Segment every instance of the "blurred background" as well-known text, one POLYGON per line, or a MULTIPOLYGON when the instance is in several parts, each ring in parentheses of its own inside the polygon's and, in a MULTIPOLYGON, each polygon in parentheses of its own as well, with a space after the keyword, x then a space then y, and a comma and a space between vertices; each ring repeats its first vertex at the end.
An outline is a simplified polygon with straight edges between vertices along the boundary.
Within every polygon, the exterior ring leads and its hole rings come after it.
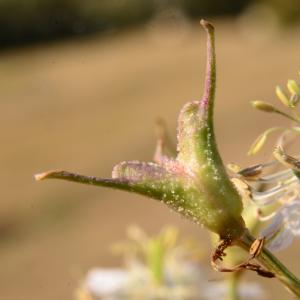
MULTIPOLYGON (((0 0, 0 137, 1 141, 0 160, 1 199, 0 214, 0 297, 6 300, 28 299, 35 300, 72 299, 74 289, 87 270, 94 266, 116 266, 119 262, 110 252, 110 244, 124 238, 127 225, 138 224, 152 234, 168 223, 176 226, 184 233, 191 234, 203 242, 203 247, 209 253, 209 239, 206 233, 159 203, 143 197, 120 192, 57 181, 34 183, 33 174, 50 169, 65 169, 90 175, 109 176, 113 165, 124 160, 148 161, 152 159, 156 141, 154 124, 157 117, 163 117, 168 124, 175 142, 177 114, 185 102, 201 98, 205 64, 205 36, 198 22, 203 17, 213 21, 217 30, 218 85, 216 115, 216 128, 220 149, 226 162, 235 162, 244 166, 268 159, 272 143, 257 157, 247 157, 246 153, 253 140, 267 127, 286 123, 278 117, 251 110, 249 100, 260 99, 275 103, 274 88, 276 84, 284 85, 288 78, 298 79, 300 44, 300 0, 114 0, 0 0)), ((287 250, 278 254, 293 272, 300 275, 300 263, 297 259, 299 241, 287 250)), ((259 278, 273 299, 292 299, 284 289, 273 281, 259 278)), ((211 280, 218 276, 212 272, 211 280)))

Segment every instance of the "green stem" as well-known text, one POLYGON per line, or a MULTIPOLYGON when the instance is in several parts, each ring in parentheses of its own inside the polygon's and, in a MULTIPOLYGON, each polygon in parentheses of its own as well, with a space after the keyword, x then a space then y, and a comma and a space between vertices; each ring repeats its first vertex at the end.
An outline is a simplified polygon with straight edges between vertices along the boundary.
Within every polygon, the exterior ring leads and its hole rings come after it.
POLYGON ((147 246, 147 260, 148 266, 152 276, 153 282, 158 285, 159 285, 163 284, 164 270, 164 249, 162 244, 160 240, 155 238, 150 240, 147 246))
MULTIPOLYGON (((260 254, 255 258, 270 271, 274 273, 277 278, 300 300, 300 280, 285 267, 272 253, 265 248, 263 248, 260 254)), ((247 231, 237 242, 237 245, 247 251, 249 251, 252 244, 255 240, 247 231)))
POLYGON ((235 273, 228 274, 227 282, 228 284, 228 289, 227 300, 239 300, 239 294, 238 290, 240 274, 239 272, 235 272, 235 273))
POLYGON ((296 115, 292 116, 286 113, 279 110, 275 110, 275 112, 295 122, 298 124, 300 124, 300 119, 296 116, 294 116, 296 115))

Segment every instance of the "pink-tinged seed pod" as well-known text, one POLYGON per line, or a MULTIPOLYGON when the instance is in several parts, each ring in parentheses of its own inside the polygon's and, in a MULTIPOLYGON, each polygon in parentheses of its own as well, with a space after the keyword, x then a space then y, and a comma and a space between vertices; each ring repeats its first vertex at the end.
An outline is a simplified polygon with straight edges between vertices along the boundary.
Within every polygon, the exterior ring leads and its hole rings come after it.
POLYGON ((243 208, 241 198, 229 179, 217 148, 214 131, 213 115, 216 80, 216 63, 214 39, 214 27, 209 22, 202 20, 201 24, 207 33, 207 66, 204 93, 201 100, 192 102, 185 105, 180 114, 178 128, 178 135, 177 158, 169 158, 164 156, 155 163, 146 163, 135 161, 119 163, 114 169, 111 178, 107 179, 85 176, 64 171, 52 171, 36 175, 37 180, 52 178, 68 180, 88 184, 109 187, 133 192, 148 196, 155 199, 160 200, 181 214, 206 227, 219 235, 221 239, 234 240, 239 238, 245 231, 245 226, 241 214, 243 208))

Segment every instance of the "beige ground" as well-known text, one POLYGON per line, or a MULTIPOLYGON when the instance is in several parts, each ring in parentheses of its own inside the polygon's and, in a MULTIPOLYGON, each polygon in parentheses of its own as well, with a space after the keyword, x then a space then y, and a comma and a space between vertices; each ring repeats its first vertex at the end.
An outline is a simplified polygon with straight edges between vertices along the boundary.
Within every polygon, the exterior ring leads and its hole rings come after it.
MULTIPOLYGON (((155 232, 165 224, 175 224, 182 230, 207 241, 204 231, 184 220, 160 204, 145 198, 124 193, 54 181, 37 183, 32 179, 34 173, 49 169, 62 168, 93 175, 110 176, 111 167, 119 161, 132 159, 151 160, 155 143, 154 120, 160 115, 167 120, 174 136, 178 111, 185 102, 201 97, 205 57, 205 37, 199 26, 190 27, 183 27, 175 33, 164 28, 160 29, 154 28, 105 38, 95 37, 78 41, 52 44, 2 53, 0 57, 0 137, 1 141, 0 160, 1 199, 0 212, 0 298, 7 300, 27 299, 34 300, 72 299, 72 293, 81 275, 89 268, 96 265, 109 266, 117 262, 109 252, 109 245, 124 236, 125 227, 135 222, 151 232, 155 232)), ((257 160, 247 158, 245 154, 251 142, 266 126, 278 123, 276 117, 252 111, 247 101, 257 98, 273 100, 273 86, 296 76, 299 66, 300 41, 298 32, 283 34, 265 35, 261 32, 241 30, 237 23, 217 23, 218 79, 216 122, 219 145, 225 160, 245 164, 257 160)), ((287 251, 280 254, 286 264, 300 276, 299 242, 287 251)), ((276 281, 261 280, 275 299, 292 299, 276 281)))

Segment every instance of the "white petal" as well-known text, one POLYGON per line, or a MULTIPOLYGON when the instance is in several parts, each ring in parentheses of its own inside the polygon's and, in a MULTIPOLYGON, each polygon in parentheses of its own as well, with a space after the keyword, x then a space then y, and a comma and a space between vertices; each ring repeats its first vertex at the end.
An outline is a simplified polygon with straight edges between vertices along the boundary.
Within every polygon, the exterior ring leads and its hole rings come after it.
POLYGON ((292 243, 294 239, 294 235, 290 229, 285 227, 281 228, 271 240, 267 242, 267 248, 272 251, 278 251, 282 250, 286 248, 292 243))
POLYGON ((281 213, 281 211, 279 211, 273 216, 272 221, 268 226, 261 231, 260 236, 265 237, 267 241, 270 239, 272 239, 277 232, 283 227, 283 217, 281 213))
POLYGON ((284 209, 282 211, 282 215, 283 215, 286 228, 290 229, 294 235, 300 235, 300 201, 298 200, 296 200, 286 205, 284 209))
POLYGON ((217 282, 208 284, 207 288, 203 291, 203 295, 204 299, 210 300, 211 299, 222 299, 227 293, 228 288, 226 283, 222 281, 223 282, 217 282))
POLYGON ((199 285, 200 281, 204 280, 204 276, 202 272, 202 271, 197 264, 189 262, 185 262, 179 260, 176 262, 167 264, 166 263, 165 274, 166 285, 170 286, 181 285, 186 285, 195 284, 199 285))
MULTIPOLYGON (((239 285, 238 291, 240 298, 245 299, 262 299, 265 295, 265 294, 263 290, 259 285, 255 283, 247 282, 248 283, 243 283, 239 285)), ((227 296, 228 290, 228 286, 227 282, 223 281, 222 282, 218 282, 209 284, 207 288, 205 289, 203 294, 204 298, 204 299, 209 300, 221 299, 227 296)))
POLYGON ((242 283, 239 287, 239 294, 241 299, 261 299, 265 296, 265 292, 264 291, 259 284, 252 282, 248 282, 246 283, 242 283))
POLYGON ((84 283, 84 287, 92 294, 96 296, 106 296, 111 295, 117 292, 124 287, 128 280, 128 272, 118 268, 95 268, 88 273, 84 283))
POLYGON ((274 203, 279 200, 279 199, 285 195, 294 188, 295 184, 295 183, 299 184, 299 179, 296 177, 291 177, 283 183, 281 185, 280 183, 273 187, 267 190, 262 192, 258 191, 253 188, 251 189, 253 198, 254 201, 258 201, 261 205, 266 205, 274 203))

